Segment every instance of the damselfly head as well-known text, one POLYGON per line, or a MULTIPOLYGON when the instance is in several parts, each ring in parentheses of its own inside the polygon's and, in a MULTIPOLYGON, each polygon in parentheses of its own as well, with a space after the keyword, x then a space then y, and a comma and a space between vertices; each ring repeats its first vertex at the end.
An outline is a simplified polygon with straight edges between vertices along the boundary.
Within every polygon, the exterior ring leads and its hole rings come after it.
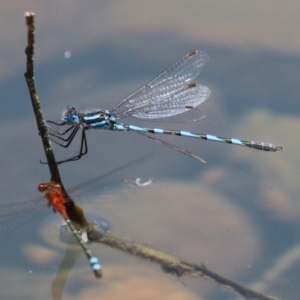
POLYGON ((80 120, 77 112, 76 108, 72 106, 67 106, 67 110, 64 110, 62 114, 62 121, 67 124, 78 124, 80 120))
POLYGON ((51 182, 47 182, 49 183, 40 183, 37 188, 40 192, 44 192, 51 189, 61 189, 61 185, 57 183, 51 182))

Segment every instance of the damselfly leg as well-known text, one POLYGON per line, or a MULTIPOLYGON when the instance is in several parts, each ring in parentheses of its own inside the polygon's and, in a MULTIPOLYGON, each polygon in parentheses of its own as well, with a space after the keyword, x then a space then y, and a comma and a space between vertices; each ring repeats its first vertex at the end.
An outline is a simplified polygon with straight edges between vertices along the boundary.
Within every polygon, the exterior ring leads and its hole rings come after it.
MULTIPOLYGON (((57 161, 57 164, 65 163, 66 162, 78 160, 84 155, 88 153, 88 147, 86 138, 85 129, 81 127, 81 126, 77 124, 78 125, 73 125, 66 130, 62 132, 51 127, 52 126, 47 126, 48 128, 48 132, 50 140, 61 147, 68 148, 77 134, 77 133, 81 128, 80 148, 78 154, 69 158, 63 160, 57 161), (68 136, 67 134, 70 132, 68 136)), ((57 123, 53 121, 46 121, 57 126, 61 126, 66 125, 61 123, 57 123)), ((48 163, 42 162, 40 163, 44 164, 48 163)))

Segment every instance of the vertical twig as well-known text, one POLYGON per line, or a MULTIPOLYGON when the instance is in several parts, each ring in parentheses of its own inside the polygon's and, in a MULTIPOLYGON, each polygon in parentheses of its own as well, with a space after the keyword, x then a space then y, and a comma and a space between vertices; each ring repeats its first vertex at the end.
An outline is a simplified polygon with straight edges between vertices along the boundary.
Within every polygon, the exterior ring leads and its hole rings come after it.
POLYGON ((35 84, 34 77, 34 62, 35 32, 34 12, 26 12, 25 15, 26 23, 28 30, 27 36, 28 40, 28 44, 25 50, 27 60, 26 65, 26 71, 24 75, 26 80, 35 116, 38 129, 42 140, 43 146, 51 176, 51 181, 58 183, 60 183, 67 200, 65 205, 70 219, 77 223, 81 226, 87 226, 88 223, 81 208, 77 206, 69 196, 66 191, 63 185, 57 165, 54 155, 50 140, 48 136, 48 130, 42 112, 41 106, 38 97, 35 84))
POLYGON ((27 36, 28 40, 28 44, 25 50, 27 60, 26 65, 26 71, 24 75, 26 80, 36 120, 38 129, 42 140, 43 146, 51 175, 51 181, 59 183, 63 186, 60 175, 54 155, 51 143, 48 137, 48 132, 44 118, 42 112, 36 89, 34 78, 34 62, 33 55, 34 57, 35 37, 35 27, 34 12, 26 12, 25 15, 26 23, 28 30, 27 36))

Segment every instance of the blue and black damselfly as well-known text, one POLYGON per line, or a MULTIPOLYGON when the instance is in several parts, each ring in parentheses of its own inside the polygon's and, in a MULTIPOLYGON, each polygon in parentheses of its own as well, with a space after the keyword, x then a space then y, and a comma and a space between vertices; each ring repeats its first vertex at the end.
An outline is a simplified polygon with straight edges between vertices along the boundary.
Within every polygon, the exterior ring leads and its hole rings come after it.
POLYGON ((168 130, 162 129, 141 127, 117 122, 117 120, 126 117, 131 117, 139 119, 151 121, 172 122, 190 122, 200 120, 205 117, 205 113, 197 107, 209 97, 210 93, 210 89, 203 85, 190 82, 200 74, 209 59, 208 52, 201 50, 195 50, 190 52, 172 65, 153 80, 124 99, 118 104, 110 110, 97 109, 89 111, 81 112, 72 106, 68 106, 66 111, 63 112, 62 121, 61 123, 50 121, 48 123, 58 126, 69 125, 68 129, 62 132, 48 125, 50 138, 54 142, 59 145, 66 148, 71 144, 78 131, 81 129, 81 141, 80 150, 78 154, 67 159, 57 162, 60 163, 77 160, 87 153, 88 149, 85 131, 92 129, 98 129, 118 131, 134 131, 142 134, 156 141, 172 148, 189 156, 204 162, 201 158, 188 151, 153 137, 145 134, 165 134, 195 138, 247 147, 259 150, 274 152, 283 150, 283 148, 270 143, 242 140, 231 138, 227 138, 206 134, 193 133, 185 131, 168 130))

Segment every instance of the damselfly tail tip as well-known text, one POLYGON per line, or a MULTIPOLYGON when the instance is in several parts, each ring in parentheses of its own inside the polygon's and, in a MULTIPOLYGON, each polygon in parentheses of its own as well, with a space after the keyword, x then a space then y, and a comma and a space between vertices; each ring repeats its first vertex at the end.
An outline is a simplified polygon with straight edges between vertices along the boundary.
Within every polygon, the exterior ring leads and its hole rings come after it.
POLYGON ((101 279, 103 276, 101 269, 100 271, 94 271, 95 277, 101 279))
POLYGON ((89 260, 91 266, 95 275, 95 277, 100 278, 102 277, 102 268, 97 257, 91 257, 89 260))

